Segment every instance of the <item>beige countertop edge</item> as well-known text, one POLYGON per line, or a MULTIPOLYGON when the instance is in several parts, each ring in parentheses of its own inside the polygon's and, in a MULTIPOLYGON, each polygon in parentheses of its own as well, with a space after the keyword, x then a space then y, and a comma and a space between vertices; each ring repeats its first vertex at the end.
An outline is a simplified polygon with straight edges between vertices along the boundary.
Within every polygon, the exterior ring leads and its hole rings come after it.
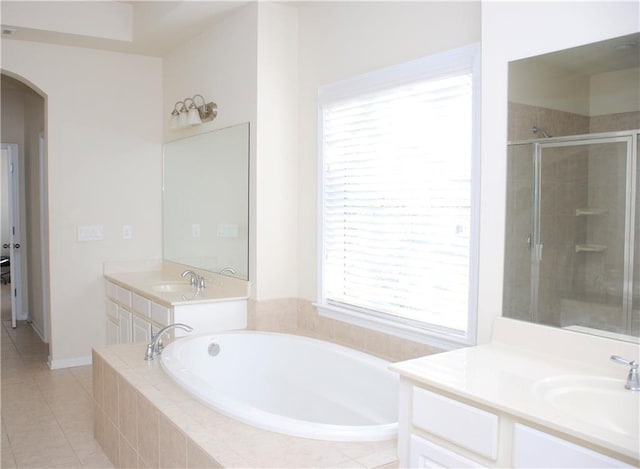
MULTIPOLYGON (((106 279, 122 287, 153 300, 153 301, 169 307, 180 305, 204 304, 221 302, 247 300, 249 295, 211 296, 206 296, 196 299, 188 299, 184 300, 181 293, 159 293, 150 288, 153 283, 160 283, 167 280, 162 278, 162 273, 159 271, 146 274, 148 276, 146 280, 134 281, 121 279, 120 275, 133 276, 129 273, 123 274, 103 274, 106 279), (153 278, 153 274, 157 274, 157 278, 153 278)), ((208 291, 206 287, 201 294, 206 295, 217 287, 213 286, 208 291)), ((225 294, 222 290, 219 294, 225 294)), ((176 281, 174 279, 169 281, 176 281)))

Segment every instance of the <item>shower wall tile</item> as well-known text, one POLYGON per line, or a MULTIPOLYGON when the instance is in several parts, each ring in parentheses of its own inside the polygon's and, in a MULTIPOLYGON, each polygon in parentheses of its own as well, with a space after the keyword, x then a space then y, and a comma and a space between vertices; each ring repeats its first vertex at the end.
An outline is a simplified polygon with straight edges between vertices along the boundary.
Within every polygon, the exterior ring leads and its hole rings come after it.
POLYGON ((508 105, 509 120, 508 118, 508 140, 512 141, 533 139, 543 137, 539 132, 537 137, 532 131, 533 126, 545 131, 549 136, 555 136, 576 135, 589 133, 589 117, 576 114, 512 102, 508 105))
POLYGON ((594 116, 590 117, 590 132, 594 133, 599 132, 604 132, 636 129, 640 128, 640 111, 634 111, 636 112, 631 112, 612 114, 608 115, 594 116))

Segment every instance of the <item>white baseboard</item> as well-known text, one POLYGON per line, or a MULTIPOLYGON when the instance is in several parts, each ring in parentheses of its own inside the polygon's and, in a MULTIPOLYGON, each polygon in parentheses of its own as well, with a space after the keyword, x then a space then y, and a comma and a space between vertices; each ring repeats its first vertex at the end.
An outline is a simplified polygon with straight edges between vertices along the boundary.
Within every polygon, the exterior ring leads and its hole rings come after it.
POLYGON ((45 337, 44 331, 42 331, 38 325, 36 323, 32 322, 31 321, 30 325, 34 330, 40 338, 44 343, 48 343, 48 342, 45 337))
POLYGON ((87 356, 85 357, 80 357, 67 359, 57 360, 52 360, 49 357, 48 365, 50 369, 58 369, 74 367, 92 365, 92 356, 87 356))

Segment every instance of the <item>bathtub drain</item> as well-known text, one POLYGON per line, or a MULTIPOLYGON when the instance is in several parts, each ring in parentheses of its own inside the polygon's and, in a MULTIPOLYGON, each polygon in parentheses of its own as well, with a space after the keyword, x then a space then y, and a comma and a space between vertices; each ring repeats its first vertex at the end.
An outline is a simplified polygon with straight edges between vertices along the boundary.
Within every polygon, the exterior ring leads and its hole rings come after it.
POLYGON ((216 356, 219 354, 220 350, 220 346, 216 343, 211 343, 208 347, 208 352, 210 356, 216 356))

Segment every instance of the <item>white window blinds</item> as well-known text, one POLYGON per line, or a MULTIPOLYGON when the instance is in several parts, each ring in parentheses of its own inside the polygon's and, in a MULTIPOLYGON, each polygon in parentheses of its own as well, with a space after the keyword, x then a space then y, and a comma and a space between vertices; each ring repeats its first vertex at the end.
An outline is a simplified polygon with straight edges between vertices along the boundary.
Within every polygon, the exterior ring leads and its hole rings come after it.
POLYGON ((322 292, 323 302, 331 306, 400 320, 417 326, 447 330, 453 333, 465 333, 468 326, 472 215, 473 76, 469 68, 388 87, 379 87, 373 92, 332 100, 321 105, 322 162, 321 205, 322 292))

